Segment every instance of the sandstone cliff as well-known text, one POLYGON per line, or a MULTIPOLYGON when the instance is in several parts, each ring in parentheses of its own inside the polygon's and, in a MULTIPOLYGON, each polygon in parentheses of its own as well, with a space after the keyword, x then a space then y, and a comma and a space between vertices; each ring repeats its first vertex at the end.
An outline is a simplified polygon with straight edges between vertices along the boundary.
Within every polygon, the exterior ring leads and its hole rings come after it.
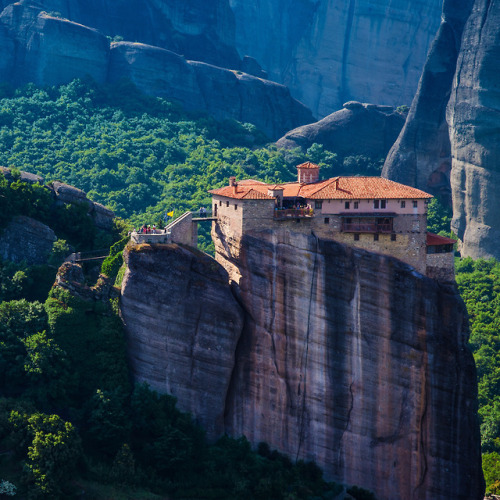
POLYGON ((383 0, 376 2, 365 0, 346 0, 334 2, 323 0, 303 0, 292 2, 285 0, 269 0, 265 2, 242 0, 228 0, 234 12, 236 27, 236 45, 240 53, 250 55, 257 59, 271 79, 287 85, 294 96, 310 108, 315 116, 323 117, 341 108, 344 101, 355 100, 392 105, 409 104, 413 98, 429 46, 439 25, 442 1, 436 0, 409 1, 405 0, 383 0))
POLYGON ((438 194, 445 194, 453 205, 452 228, 462 242, 461 252, 463 256, 499 258, 500 229, 497 215, 500 209, 500 199, 497 193, 500 180, 498 165, 500 151, 496 135, 499 125, 498 113, 500 109, 498 64, 500 7, 497 3, 478 0, 446 0, 443 9, 443 19, 438 35, 430 52, 411 110, 404 128, 388 157, 383 172, 384 176, 438 194))
POLYGON ((453 286, 445 286, 419 275, 401 261, 288 232, 261 232, 240 241, 221 230, 214 234, 220 261, 229 273, 226 275, 212 260, 176 246, 132 247, 126 253, 128 268, 122 288, 121 308, 129 339, 129 350, 136 379, 150 383, 155 389, 176 394, 181 408, 191 411, 207 427, 212 438, 225 432, 235 436, 246 435, 253 444, 264 441, 294 458, 315 459, 329 478, 371 489, 382 499, 481 499, 483 494, 474 361, 467 347, 468 330, 464 306, 453 286), (231 293, 227 283, 228 274, 233 281, 231 293))
POLYGON ((446 120, 446 107, 448 102, 457 59, 460 50, 463 28, 471 9, 473 0, 445 0, 443 7, 443 16, 440 28, 428 56, 417 92, 404 127, 398 139, 390 151, 384 166, 383 175, 393 180, 417 187, 448 199, 451 204, 450 178, 451 164, 451 151, 448 127, 446 120))
POLYGON ((131 366, 135 380, 148 383, 155 390, 172 394, 178 398, 178 405, 182 410, 191 412, 205 428, 210 437, 219 436, 224 433, 224 418, 225 401, 235 361, 235 352, 243 324, 243 314, 229 287, 227 275, 213 260, 199 252, 174 245, 143 246, 125 249, 124 256, 127 268, 122 285, 121 312, 128 334, 128 348, 131 366))
POLYGON ((200 62, 190 61, 168 50, 137 43, 120 42, 112 44, 109 72, 109 82, 118 81, 123 78, 129 79, 141 90, 147 93, 176 100, 182 104, 185 109, 197 111, 206 111, 217 119, 225 119, 230 118, 254 124, 274 139, 299 124, 310 123, 313 119, 312 115, 306 107, 291 97, 288 89, 282 85, 237 71, 230 70, 200 62))
POLYGON ((220 119, 234 119, 255 124, 274 140, 289 130, 313 121, 312 113, 303 105, 291 97, 289 90, 282 85, 259 78, 264 75, 257 63, 247 57, 243 62, 227 44, 233 24, 230 10, 225 2, 203 3, 166 3, 159 0, 135 1, 130 5, 103 0, 96 0, 90 3, 81 1, 45 0, 38 2, 23 0, 19 2, 7 2, 0 14, 0 82, 16 86, 31 82, 42 86, 64 84, 75 78, 84 78, 89 76, 99 83, 115 82, 125 78, 132 80, 141 90, 149 94, 179 101, 189 110, 204 111, 220 119), (110 43, 107 33, 158 43, 161 47, 135 42, 110 43), (258 77, 242 73, 241 68, 253 71, 258 77), (80 24, 85 21, 99 29, 80 24), (215 35, 219 28, 224 35, 215 35), (134 11, 140 13, 135 19, 134 11), (214 64, 230 68, 225 69, 214 64))
POLYGON ((277 142, 277 147, 290 148, 300 147, 304 152, 314 143, 322 144, 327 149, 334 152, 341 158, 352 155, 365 155, 374 159, 385 158, 398 136, 405 122, 405 117, 389 106, 380 106, 350 101, 344 104, 343 109, 336 112, 315 123, 302 126, 289 132, 277 142))
POLYGON ((462 50, 459 55, 450 101, 448 107, 448 119, 450 131, 452 162, 451 186, 453 195, 453 215, 452 228, 463 242, 461 254, 474 257, 491 257, 500 258, 500 225, 498 217, 500 210, 500 145, 498 138, 500 127, 500 96, 499 91, 500 81, 499 64, 500 42, 500 5, 496 2, 477 0, 463 32, 462 50))

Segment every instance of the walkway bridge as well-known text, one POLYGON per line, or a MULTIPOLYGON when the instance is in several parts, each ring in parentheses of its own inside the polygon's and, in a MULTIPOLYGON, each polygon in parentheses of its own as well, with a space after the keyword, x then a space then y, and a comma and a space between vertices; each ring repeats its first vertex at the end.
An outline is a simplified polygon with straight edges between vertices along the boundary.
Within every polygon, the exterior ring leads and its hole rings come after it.
POLYGON ((109 254, 109 248, 107 249, 102 249, 84 252, 75 252, 69 255, 65 260, 67 262, 77 263, 81 263, 93 261, 103 261, 109 254))

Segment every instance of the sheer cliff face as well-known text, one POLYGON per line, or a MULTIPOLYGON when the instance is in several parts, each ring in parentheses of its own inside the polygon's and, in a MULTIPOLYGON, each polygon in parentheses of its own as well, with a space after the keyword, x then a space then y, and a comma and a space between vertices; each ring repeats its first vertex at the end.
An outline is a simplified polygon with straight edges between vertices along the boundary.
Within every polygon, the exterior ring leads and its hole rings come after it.
POLYGON ((484 490, 481 469, 479 430, 476 418, 476 380, 473 359, 466 346, 468 333, 463 304, 453 287, 439 285, 396 260, 289 232, 261 232, 240 240, 224 234, 223 229, 214 234, 218 259, 235 281, 232 286, 235 302, 221 278, 214 280, 205 275, 210 266, 200 264, 194 256, 182 261, 192 264, 176 264, 178 250, 141 250, 127 254, 128 270, 123 286, 122 309, 130 341, 130 354, 137 379, 150 382, 156 389, 174 392, 182 408, 189 409, 209 427, 211 438, 225 432, 236 437, 244 434, 254 445, 263 440, 293 458, 314 459, 324 470, 327 477, 373 490, 379 498, 429 499, 480 499, 484 490), (208 416, 202 402, 206 391, 212 402, 208 416))
POLYGON ((383 176, 445 197, 451 204, 450 177, 452 162, 448 125, 446 121, 446 108, 449 98, 458 55, 460 50, 463 28, 472 8, 473 0, 445 0, 441 25, 430 50, 416 94, 403 130, 391 150, 384 165, 383 176))
POLYGON ((499 125, 500 99, 498 93, 500 74, 498 70, 500 5, 484 0, 446 0, 443 9, 443 21, 425 67, 413 105, 404 128, 388 156, 383 173, 386 177, 439 194, 448 193, 454 216, 452 228, 462 242, 461 252, 463 256, 500 258, 500 228, 498 222, 500 199, 498 195, 500 148, 496 135, 499 125))
POLYGON ((476 0, 472 11, 464 30, 462 48, 458 60, 456 74, 448 110, 448 114, 453 162, 451 181, 454 219, 451 226, 463 242, 462 254, 474 257, 492 257, 499 258, 500 227, 498 219, 500 208, 500 197, 498 193, 500 184, 500 144, 498 140, 500 101, 499 87, 500 83, 499 61, 500 49, 500 5, 496 2, 476 0))
POLYGON ((236 20, 236 46, 241 54, 249 54, 257 59, 272 79, 288 86, 294 96, 309 107, 316 116, 323 117, 341 108, 344 102, 354 100, 394 105, 409 104, 413 98, 429 46, 439 25, 442 0, 397 1, 381 0, 374 1, 358 0, 345 0, 334 2, 323 0, 302 0, 294 2, 283 0, 258 1, 229 0, 236 20))
POLYGON ((64 84, 75 78, 92 77, 97 83, 110 83, 129 78, 141 91, 148 94, 178 101, 188 110, 204 111, 219 119, 232 119, 255 124, 272 139, 277 139, 290 129, 313 121, 312 112, 292 97, 288 89, 280 84, 261 79, 262 73, 255 61, 257 77, 238 71, 244 66, 235 49, 227 44, 234 36, 234 20, 226 2, 166 2, 159 0, 93 0, 89 2, 81 0, 23 0, 19 2, 6 2, 0 13, 0 83, 23 85, 30 82, 43 86, 64 84), (117 35, 132 41, 111 44, 106 36, 117 35))
POLYGON ((180 409, 191 412, 205 428, 210 437, 219 436, 224 433, 223 419, 226 395, 235 361, 235 351, 243 323, 243 314, 229 287, 226 273, 212 259, 194 250, 190 251, 175 245, 159 245, 154 248, 144 245, 124 252, 127 269, 122 285, 121 312, 128 335, 128 349, 132 371, 136 382, 146 382, 155 390, 177 396, 180 409))

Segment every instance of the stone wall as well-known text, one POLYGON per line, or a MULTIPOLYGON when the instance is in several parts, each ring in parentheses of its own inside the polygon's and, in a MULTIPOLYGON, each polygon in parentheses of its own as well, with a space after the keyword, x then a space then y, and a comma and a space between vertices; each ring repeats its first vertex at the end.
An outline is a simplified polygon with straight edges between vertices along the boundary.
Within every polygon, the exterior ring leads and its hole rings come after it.
POLYGON ((426 259, 426 275, 430 278, 445 282, 455 282, 454 261, 454 252, 448 252, 446 253, 441 253, 427 254, 426 259))
POLYGON ((131 236, 131 240, 133 243, 140 244, 146 243, 151 244, 162 244, 170 242, 170 233, 166 233, 162 231, 162 232, 158 234, 148 233, 142 233, 132 232, 131 236))
POLYGON ((196 247, 197 245, 197 224, 192 221, 192 212, 187 212, 168 225, 167 230, 170 234, 170 241, 173 242, 196 247))
MULTIPOLYGON (((398 215, 394 219, 393 234, 379 234, 376 241, 374 234, 366 233, 359 233, 359 239, 355 240, 354 233, 342 233, 342 218, 336 215, 326 214, 315 211, 316 215, 312 217, 291 218, 282 220, 274 219, 274 200, 239 200, 223 197, 214 196, 213 203, 213 212, 218 218, 218 222, 214 224, 212 236, 216 244, 216 252, 230 253, 236 260, 239 256, 238 246, 230 244, 223 248, 217 248, 217 241, 232 242, 235 238, 239 238, 244 234, 252 234, 271 229, 286 229, 293 232, 308 235, 313 234, 321 239, 334 240, 352 246, 394 257, 412 266, 422 274, 426 274, 426 230, 427 216, 425 212, 425 205, 421 202, 418 212, 412 213, 413 209, 407 209, 410 213, 398 215), (220 239, 218 234, 223 233, 226 238, 220 239)), ((239 281, 238 273, 234 268, 235 273, 232 277, 239 281)))

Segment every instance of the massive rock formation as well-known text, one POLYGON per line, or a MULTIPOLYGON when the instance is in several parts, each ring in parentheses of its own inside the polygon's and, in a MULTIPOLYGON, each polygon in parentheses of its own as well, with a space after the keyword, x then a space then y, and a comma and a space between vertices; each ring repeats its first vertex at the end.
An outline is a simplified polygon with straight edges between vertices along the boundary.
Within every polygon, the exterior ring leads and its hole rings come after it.
POLYGON ((419 87, 404 129, 389 155, 384 168, 383 175, 394 180, 412 185, 437 194, 448 194, 453 204, 452 228, 462 241, 461 252, 463 256, 500 258, 500 228, 497 215, 500 209, 500 199, 497 193, 500 182, 499 168, 500 148, 496 137, 500 126, 498 115, 500 109, 498 59, 500 47, 498 23, 500 19, 500 7, 496 2, 447 0, 444 4, 442 25, 429 55, 419 87))
POLYGON ((450 129, 451 149, 453 159, 451 181, 453 197, 453 217, 452 228, 463 242, 461 254, 474 257, 491 257, 500 258, 500 225, 498 217, 500 210, 500 144, 498 138, 500 131, 500 76, 499 67, 500 45, 500 3, 483 0, 476 0, 471 14, 464 29, 462 47, 457 64, 456 74, 448 110, 448 120, 450 129))
POLYGON ((423 189, 446 198, 450 196, 451 151, 446 114, 446 108, 450 95, 450 91, 460 48, 463 28, 471 9, 473 0, 445 0, 443 7, 443 16, 440 28, 431 49, 413 102, 405 125, 398 139, 391 150, 384 166, 383 175, 393 180, 423 189))
POLYGON ((365 155, 374 159, 385 158, 389 150, 398 136, 405 122, 405 116, 389 106, 379 106, 371 104, 364 104, 352 101, 344 104, 343 109, 338 111, 315 123, 302 126, 289 132, 277 142, 277 146, 289 149, 299 147, 305 152, 314 143, 322 144, 326 149, 334 152, 342 158, 351 155, 365 155))
POLYGON ((465 310, 454 286, 441 284, 416 273, 412 268, 394 259, 287 231, 262 231, 239 241, 221 229, 214 234, 218 258, 233 280, 232 295, 216 262, 175 246, 131 247, 126 257, 128 268, 122 289, 121 308, 129 338, 129 350, 136 379, 150 383, 155 389, 176 394, 181 408, 191 410, 207 427, 212 438, 225 431, 234 436, 245 435, 253 444, 264 441, 295 459, 314 459, 324 470, 327 477, 373 490, 379 499, 481 499, 484 491, 481 467, 474 360, 467 347, 468 329, 465 310))
MULTIPOLYGON (((423 0, 416 2, 383 0, 379 6, 363 1, 332 2, 303 0, 290 4, 281 0, 269 0, 265 3, 231 0, 216 0, 211 2, 147 0, 4 0, 0 4, 0 80, 17 85, 30 81, 44 85, 64 83, 73 78, 89 74, 98 82, 108 81, 109 39, 119 39, 170 50, 189 61, 198 61, 236 71, 244 71, 260 78, 267 77, 260 64, 264 64, 271 79, 292 89, 292 95, 310 107, 315 115, 322 117, 338 109, 347 100, 356 99, 387 104, 407 104, 412 98, 428 47, 439 21, 439 0, 423 0)), ((274 89, 265 84, 257 89, 256 82, 238 77, 242 95, 248 97, 231 103, 232 109, 242 105, 259 112, 259 101, 268 102, 274 97, 274 89), (271 92, 262 94, 263 89, 271 92)), ((147 91, 158 96, 155 86, 162 82, 161 93, 177 99, 175 78, 165 79, 163 74, 147 91)), ((155 71, 171 73, 176 67, 161 68, 155 65, 155 71)), ((217 108, 220 94, 215 93, 211 108, 217 108)), ((219 72, 201 75, 204 79, 223 75, 219 72)), ((145 81, 151 76, 151 70, 137 78, 145 81)), ((145 68, 140 64, 130 72, 137 73, 145 68)), ((293 122, 290 129, 308 122, 293 122)), ((239 119, 240 113, 226 116, 239 119)), ((225 84, 223 79, 215 81, 220 86, 225 84)), ((118 78, 111 69, 109 77, 118 78)), ((260 121, 268 119, 267 113, 260 121)))
POLYGON ((75 78, 91 77, 98 83, 115 82, 125 78, 132 80, 141 90, 149 94, 179 101, 189 110, 204 111, 220 119, 234 119, 255 124, 273 139, 278 138, 288 130, 313 121, 311 111, 291 97, 287 87, 238 71, 243 67, 254 71, 259 77, 264 76, 257 63, 248 59, 244 62, 239 59, 234 48, 230 49, 226 42, 231 38, 231 11, 225 2, 205 3, 166 3, 159 0, 135 1, 125 7, 125 0, 117 3, 106 0, 97 0, 93 2, 52 0, 35 1, 23 0, 16 3, 8 3, 0 14, 0 83, 8 83, 16 86, 31 82, 42 86, 63 84, 75 78), (134 40, 134 32, 142 39, 160 44, 177 52, 141 43, 132 42, 114 43, 111 48, 107 33, 129 36, 134 40), (235 70, 224 69, 215 65, 188 60, 184 57, 198 58, 209 63, 223 64, 235 70), (225 35, 221 41, 215 34, 219 27, 225 35), (101 31, 78 23, 87 22, 98 27, 101 31), (112 13, 120 10, 120 4, 123 8, 119 17, 112 13), (148 13, 145 20, 143 2, 148 13), (141 14, 134 18, 134 10, 141 14))
POLYGON ((118 81, 123 78, 128 78, 140 89, 146 93, 177 100, 185 109, 197 111, 204 110, 218 119, 232 118, 240 121, 253 123, 271 137, 277 137, 299 124, 309 123, 314 119, 308 109, 290 96, 288 89, 282 85, 237 71, 233 71, 200 62, 190 61, 168 50, 137 43, 120 42, 112 44, 109 77, 109 81, 118 81))
POLYGON ((252 1, 246 0, 229 0, 236 20, 236 46, 241 54, 247 54, 256 58, 272 79, 288 86, 294 96, 309 107, 315 116, 323 117, 341 108, 342 104, 350 99, 392 105, 409 104, 413 98, 429 46, 439 25, 442 1, 438 0, 410 1, 406 0, 388 1, 347 0, 334 2, 323 0, 303 0, 292 2, 285 0, 252 1))
POLYGON ((187 58, 236 69, 240 69, 241 61, 234 46, 234 21, 231 10, 226 0, 217 0, 210 2, 201 2, 194 0, 173 1, 157 0, 21 0, 17 3, 13 0, 3 0, 0 4, 1 8, 10 8, 13 4, 20 7, 31 7, 38 11, 42 10, 48 13, 97 30, 104 35, 111 37, 120 37, 125 40, 159 46, 183 55, 187 58))
POLYGON ((243 314, 229 287, 226 273, 213 260, 197 251, 173 245, 158 245, 154 247, 145 246, 127 248, 124 254, 127 269, 122 284, 121 311, 128 334, 128 348, 134 380, 146 382, 155 390, 172 394, 178 398, 178 405, 182 410, 192 412, 207 431, 210 437, 219 436, 224 433, 224 417, 225 400, 235 361, 235 352, 243 322, 243 314))

